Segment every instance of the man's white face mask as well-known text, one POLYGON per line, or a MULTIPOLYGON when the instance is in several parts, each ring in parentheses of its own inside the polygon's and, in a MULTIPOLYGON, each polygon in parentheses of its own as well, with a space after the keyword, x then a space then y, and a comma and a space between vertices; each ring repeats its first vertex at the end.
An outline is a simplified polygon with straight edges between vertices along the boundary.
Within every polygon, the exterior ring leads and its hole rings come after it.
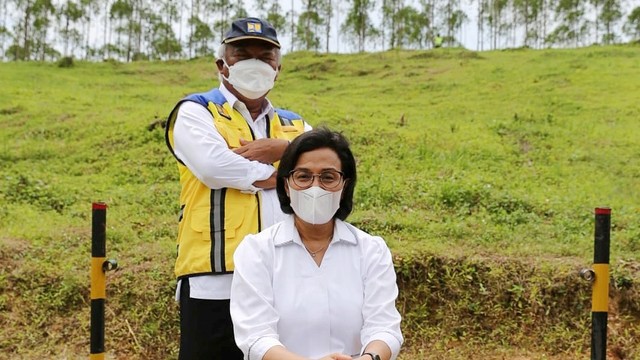
POLYGON ((273 88, 277 72, 269 64, 257 59, 253 59, 241 60, 230 66, 222 59, 224 64, 229 70, 229 75, 227 79, 219 72, 220 76, 226 80, 241 94, 247 98, 252 99, 257 99, 263 96, 273 88))
POLYGON ((317 186, 314 186, 304 190, 296 190, 289 186, 289 194, 292 208, 297 216, 306 222, 312 224, 325 224, 331 220, 340 206, 342 190, 331 192, 323 189, 317 186))

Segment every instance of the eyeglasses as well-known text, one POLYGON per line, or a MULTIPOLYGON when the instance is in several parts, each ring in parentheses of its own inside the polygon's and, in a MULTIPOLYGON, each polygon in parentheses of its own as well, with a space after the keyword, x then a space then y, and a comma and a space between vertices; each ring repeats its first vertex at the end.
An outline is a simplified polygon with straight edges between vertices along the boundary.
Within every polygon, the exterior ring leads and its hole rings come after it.
POLYGON ((318 175, 306 170, 298 169, 297 170, 293 170, 289 173, 289 177, 298 188, 305 189, 310 188, 314 182, 314 178, 318 177, 321 185, 325 190, 330 190, 338 188, 342 182, 343 176, 342 172, 335 170, 327 170, 323 171, 318 175))

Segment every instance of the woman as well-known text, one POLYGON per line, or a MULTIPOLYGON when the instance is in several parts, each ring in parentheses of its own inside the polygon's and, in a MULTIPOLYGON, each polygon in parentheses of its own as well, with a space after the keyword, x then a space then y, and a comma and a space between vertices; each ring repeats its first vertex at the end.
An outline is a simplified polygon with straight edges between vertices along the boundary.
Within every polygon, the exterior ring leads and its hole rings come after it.
POLYGON ((332 360, 390 360, 396 358, 403 340, 400 328, 401 317, 394 304, 398 293, 391 253, 382 238, 372 236, 343 221, 352 210, 356 176, 355 161, 347 141, 341 134, 325 129, 317 129, 302 134, 289 145, 280 162, 277 179, 277 191, 282 211, 291 215, 288 219, 243 240, 234 255, 235 268, 231 294, 231 310, 236 341, 246 360, 306 360, 311 359, 332 360))

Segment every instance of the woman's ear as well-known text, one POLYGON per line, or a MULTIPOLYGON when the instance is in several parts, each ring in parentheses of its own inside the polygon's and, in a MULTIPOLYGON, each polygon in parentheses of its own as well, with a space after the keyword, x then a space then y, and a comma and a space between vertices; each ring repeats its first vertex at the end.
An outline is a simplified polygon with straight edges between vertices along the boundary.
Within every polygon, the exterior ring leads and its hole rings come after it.
MULTIPOLYGON (((343 186, 343 190, 344 190, 344 188, 348 185, 349 181, 349 179, 345 179, 344 182, 343 186)), ((342 200, 344 198, 345 194, 345 193, 346 192, 342 191, 341 195, 341 199, 339 200, 342 200)))

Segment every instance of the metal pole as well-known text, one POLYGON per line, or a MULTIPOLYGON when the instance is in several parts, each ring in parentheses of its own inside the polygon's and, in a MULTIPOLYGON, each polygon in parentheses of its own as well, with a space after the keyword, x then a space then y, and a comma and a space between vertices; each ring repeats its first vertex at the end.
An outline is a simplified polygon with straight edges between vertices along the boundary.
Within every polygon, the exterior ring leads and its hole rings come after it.
POLYGON ((106 276, 103 267, 106 256, 106 214, 107 204, 98 202, 92 204, 92 235, 91 288, 91 313, 90 346, 90 360, 103 360, 105 349, 104 345, 105 323, 104 317, 105 311, 106 289, 106 276))
POLYGON ((609 280, 610 242, 611 208, 595 208, 595 215, 594 257, 593 271, 595 275, 592 290, 592 335, 591 360, 606 360, 608 310, 609 280))

